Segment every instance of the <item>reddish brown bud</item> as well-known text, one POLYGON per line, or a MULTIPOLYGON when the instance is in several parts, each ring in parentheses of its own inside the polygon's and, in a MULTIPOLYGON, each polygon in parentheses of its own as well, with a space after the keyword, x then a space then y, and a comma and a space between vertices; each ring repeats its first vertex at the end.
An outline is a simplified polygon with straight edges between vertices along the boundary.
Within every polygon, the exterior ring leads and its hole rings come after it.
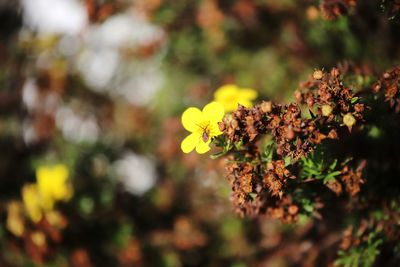
POLYGON ((361 113, 363 112, 365 107, 364 104, 358 103, 354 106, 354 108, 357 113, 361 113))
POLYGON ((339 77, 340 73, 339 69, 335 68, 332 68, 331 73, 332 76, 335 77, 339 77))
POLYGON ((295 136, 295 134, 292 128, 288 128, 287 132, 286 130, 286 136, 285 134, 286 139, 289 139, 290 140, 294 138, 295 136))
POLYGON ((383 78, 385 79, 389 79, 391 77, 390 73, 386 72, 383 74, 383 78))
POLYGON ((219 124, 218 122, 218 126, 220 131, 224 131, 226 128, 225 123, 224 122, 220 122, 219 124))
POLYGON ((296 215, 297 214, 299 209, 298 210, 298 206, 294 205, 290 205, 288 209, 289 214, 294 215, 296 215))
POLYGON ((309 97, 308 97, 306 101, 308 106, 311 107, 313 106, 315 102, 313 97, 311 96, 309 97))
POLYGON ((338 139, 338 135, 336 130, 334 129, 332 129, 328 134, 328 138, 333 139, 338 139))
POLYGON ((300 103, 302 100, 302 95, 300 91, 301 90, 297 90, 294 92, 294 96, 296 100, 296 102, 300 103))
POLYGON ((372 90, 376 93, 378 93, 380 91, 381 87, 381 84, 382 83, 378 82, 372 85, 372 90))
POLYGON ((328 182, 326 185, 327 187, 339 196, 342 192, 343 191, 342 186, 337 180, 335 180, 328 182))

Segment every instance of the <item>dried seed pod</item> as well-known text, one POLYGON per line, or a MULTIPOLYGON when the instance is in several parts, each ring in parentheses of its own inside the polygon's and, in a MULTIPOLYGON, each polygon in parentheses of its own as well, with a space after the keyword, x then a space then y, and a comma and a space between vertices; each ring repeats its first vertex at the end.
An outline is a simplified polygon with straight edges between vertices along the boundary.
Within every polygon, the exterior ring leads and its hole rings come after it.
POLYGON ((326 117, 330 116, 332 112, 333 109, 332 108, 330 105, 323 105, 321 109, 322 109, 322 115, 326 117))
POLYGON ((315 70, 312 76, 315 80, 320 80, 322 79, 324 74, 322 70, 315 70))
POLYGON ((268 113, 272 111, 272 102, 268 101, 263 101, 260 105, 260 109, 263 111, 261 112, 268 113))
POLYGON ((343 122, 351 131, 351 129, 354 125, 356 123, 356 119, 354 117, 351 113, 348 113, 343 116, 343 122))

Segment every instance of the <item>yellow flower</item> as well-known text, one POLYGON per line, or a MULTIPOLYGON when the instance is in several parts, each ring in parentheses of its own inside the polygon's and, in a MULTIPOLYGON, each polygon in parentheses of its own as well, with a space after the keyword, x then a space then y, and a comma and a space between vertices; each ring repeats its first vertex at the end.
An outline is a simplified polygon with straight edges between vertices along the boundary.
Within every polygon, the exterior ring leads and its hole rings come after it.
POLYGON ((198 108, 192 107, 186 109, 182 115, 181 119, 183 127, 192 133, 184 139, 181 144, 181 148, 184 153, 188 153, 195 149, 197 153, 201 154, 205 153, 210 150, 209 146, 212 138, 223 133, 219 130, 218 123, 221 122, 224 115, 224 110, 223 106, 219 103, 215 102, 211 102, 204 107, 201 112, 198 108))
POLYGON ((40 221, 42 217, 41 200, 38 188, 36 184, 28 184, 23 186, 22 191, 22 196, 26 212, 33 222, 36 223, 40 221))
POLYGON ((246 88, 240 88, 233 84, 229 84, 221 87, 217 89, 214 95, 215 101, 216 101, 222 104, 226 112, 237 110, 238 104, 240 104, 246 107, 252 107, 252 100, 257 99, 257 93, 254 89, 246 88))
POLYGON ((26 212, 33 222, 36 223, 40 221, 44 215, 52 211, 56 202, 63 200, 68 200, 72 195, 72 188, 68 183, 69 172, 66 166, 61 164, 58 164, 50 167, 46 166, 39 167, 36 172, 37 179, 37 183, 33 184, 26 184, 22 189, 22 196, 26 212))
POLYGON ((21 202, 13 201, 11 201, 7 206, 7 215, 8 213, 6 224, 7 229, 16 236, 19 237, 23 236, 24 231, 23 210, 23 208, 21 202))
POLYGON ((68 200, 72 195, 72 189, 68 182, 68 178, 69 174, 68 169, 65 165, 58 164, 53 166, 42 166, 38 168, 36 172, 37 180, 37 184, 41 199, 41 204, 44 210, 49 210, 53 209, 54 203, 61 200, 68 200))

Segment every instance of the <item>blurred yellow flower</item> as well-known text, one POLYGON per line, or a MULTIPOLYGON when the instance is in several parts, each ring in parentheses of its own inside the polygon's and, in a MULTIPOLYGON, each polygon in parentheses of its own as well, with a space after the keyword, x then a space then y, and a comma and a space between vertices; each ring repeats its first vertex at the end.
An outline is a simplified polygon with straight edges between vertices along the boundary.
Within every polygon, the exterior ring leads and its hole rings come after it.
POLYGON ((219 130, 218 123, 221 122, 224 115, 224 107, 219 103, 215 102, 211 102, 204 107, 202 111, 194 107, 190 107, 183 112, 181 120, 183 127, 192 133, 184 139, 181 144, 181 148, 184 153, 188 153, 195 149, 197 153, 201 154, 205 153, 210 150, 210 143, 212 138, 223 133, 219 130))
POLYGON ((252 101, 257 98, 257 93, 254 89, 248 88, 240 88, 232 84, 227 84, 229 85, 224 85, 216 90, 214 94, 215 101, 216 101, 223 105, 225 112, 228 112, 236 110, 239 104, 240 104, 246 107, 252 107, 252 101))
POLYGON ((16 236, 20 237, 23 235, 24 231, 23 209, 21 202, 13 201, 11 201, 7 206, 7 217, 6 226, 8 230, 16 236))
POLYGON ((37 169, 36 173, 37 179, 37 183, 24 185, 22 189, 22 196, 26 212, 33 222, 38 223, 42 218, 43 214, 46 214, 52 211, 56 202, 68 200, 72 195, 72 188, 68 182, 68 178, 69 174, 68 169, 65 165, 58 164, 53 166, 42 166, 37 169))
POLYGON ((36 223, 40 221, 42 217, 41 200, 37 185, 35 184, 28 184, 23 186, 22 191, 22 196, 26 212, 33 222, 36 223))
POLYGON ((38 189, 41 197, 41 202, 43 209, 48 210, 53 209, 54 203, 61 200, 68 200, 72 195, 72 187, 68 184, 68 180, 69 172, 67 166, 60 164, 52 166, 42 166, 38 168, 36 172, 38 189))
POLYGON ((50 210, 52 211, 46 212, 45 217, 47 222, 52 226, 57 229, 61 229, 65 227, 67 223, 67 222, 61 213, 55 210, 50 210))
POLYGON ((42 247, 46 245, 46 237, 44 233, 40 231, 35 231, 31 233, 31 239, 33 243, 34 244, 39 247, 42 247))

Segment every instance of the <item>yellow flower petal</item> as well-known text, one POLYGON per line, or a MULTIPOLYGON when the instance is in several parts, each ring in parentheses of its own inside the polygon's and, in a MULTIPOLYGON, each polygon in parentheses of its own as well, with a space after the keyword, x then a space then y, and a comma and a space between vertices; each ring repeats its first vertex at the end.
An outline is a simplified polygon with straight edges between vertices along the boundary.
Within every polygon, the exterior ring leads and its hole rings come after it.
POLYGON ((256 99, 258 94, 256 90, 249 88, 244 88, 239 90, 239 95, 238 97, 239 99, 248 100, 250 101, 256 99))
POLYGON ((36 223, 40 221, 42 217, 42 213, 40 205, 40 195, 37 186, 34 184, 28 184, 23 186, 22 191, 22 196, 26 212, 34 223, 36 223))
POLYGON ((182 115, 181 120, 183 127, 187 130, 191 132, 195 132, 199 128, 199 124, 203 119, 203 115, 201 111, 197 108, 193 107, 189 107, 191 108, 186 109, 182 115))
POLYGON ((210 137, 218 136, 222 134, 223 132, 220 131, 218 124, 214 124, 216 125, 210 125, 209 127, 210 131, 209 133, 210 137))
POLYGON ((238 107, 239 101, 227 101, 220 104, 223 104, 224 108, 226 112, 230 112, 236 110, 238 107))
POLYGON ((59 190, 63 188, 67 181, 69 174, 68 168, 62 164, 58 164, 53 166, 42 166, 38 168, 37 175, 37 181, 39 189, 41 194, 46 195, 53 196, 57 198, 61 197, 59 190))
POLYGON ((214 94, 214 97, 218 102, 223 101, 226 99, 231 99, 236 98, 236 97, 238 93, 238 88, 236 85, 232 84, 226 84, 228 85, 224 85, 217 89, 214 94))
POLYGON ((193 133, 189 135, 181 142, 181 148, 184 153, 190 153, 196 146, 200 141, 201 137, 198 133, 193 133))
POLYGON ((252 101, 257 97, 257 91, 253 89, 249 88, 240 88, 233 84, 229 84, 223 86, 216 90, 214 96, 216 101, 223 105, 226 112, 234 111, 238 108, 238 104, 242 105, 246 107, 253 107, 252 101))
POLYGON ((211 124, 215 124, 222 121, 222 119, 224 115, 224 108, 220 103, 216 102, 212 102, 208 104, 203 108, 203 115, 205 119, 210 121, 211 124))
POLYGON ((60 180, 64 182, 68 179, 69 173, 69 171, 67 167, 63 164, 57 164, 52 168, 53 170, 53 175, 59 177, 60 180))
POLYGON ((68 168, 62 164, 58 164, 53 166, 40 166, 37 170, 37 184, 40 195, 40 200, 42 208, 47 211, 53 209, 55 202, 61 200, 68 200, 72 195, 72 188, 68 183, 68 179, 69 173, 68 168))
MULTIPOLYGON (((243 106, 249 108, 253 106, 252 102, 248 100, 246 100, 242 99, 244 100, 239 100, 238 103, 243 106)), ((237 109, 237 106, 236 107, 237 109)))
POLYGON ((196 146, 196 152, 200 154, 203 154, 209 151, 210 150, 210 146, 209 146, 211 141, 210 138, 207 142, 203 142, 202 139, 196 146))
POLYGON ((16 201, 11 201, 11 202, 7 204, 7 213, 8 213, 7 217, 6 226, 9 231, 15 235, 15 236, 20 237, 24 234, 24 230, 23 208, 21 203, 16 201))

